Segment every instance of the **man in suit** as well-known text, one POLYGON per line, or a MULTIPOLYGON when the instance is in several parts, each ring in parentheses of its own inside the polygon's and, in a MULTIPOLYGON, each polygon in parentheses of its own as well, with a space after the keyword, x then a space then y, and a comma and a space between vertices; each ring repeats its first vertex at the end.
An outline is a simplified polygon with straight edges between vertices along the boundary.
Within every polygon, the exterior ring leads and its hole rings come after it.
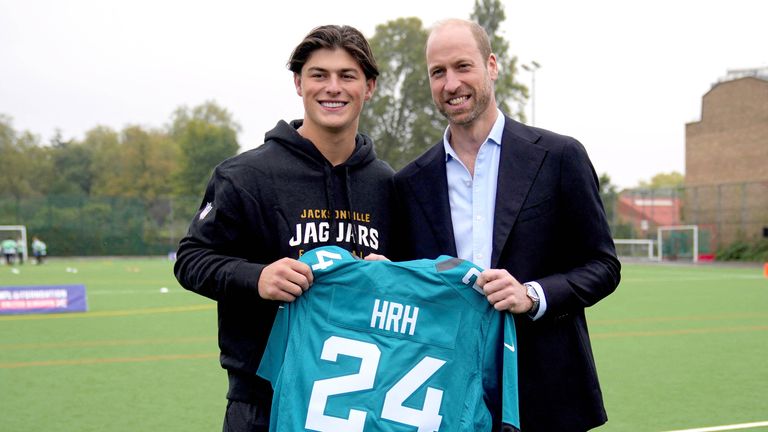
POLYGON ((519 386, 522 431, 584 431, 601 425, 607 420, 587 329, 585 309, 615 291, 620 279, 620 267, 599 194, 597 177, 583 146, 575 139, 518 123, 498 110, 493 87, 500 71, 483 27, 469 21, 451 20, 438 23, 430 33, 425 50, 433 102, 449 122, 442 140, 399 172, 395 178, 410 244, 405 258, 432 258, 445 253, 469 260, 487 269, 477 281, 496 310, 514 313, 518 336, 519 386))

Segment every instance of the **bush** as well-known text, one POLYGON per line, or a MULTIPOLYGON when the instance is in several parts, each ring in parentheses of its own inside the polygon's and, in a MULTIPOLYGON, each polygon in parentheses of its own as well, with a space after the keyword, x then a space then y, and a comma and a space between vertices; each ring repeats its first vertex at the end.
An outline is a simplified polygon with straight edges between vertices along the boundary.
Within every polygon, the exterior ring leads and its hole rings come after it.
POLYGON ((717 251, 716 256, 717 260, 724 261, 738 261, 761 262, 768 262, 768 239, 762 239, 752 242, 738 241, 726 246, 722 247, 717 251))

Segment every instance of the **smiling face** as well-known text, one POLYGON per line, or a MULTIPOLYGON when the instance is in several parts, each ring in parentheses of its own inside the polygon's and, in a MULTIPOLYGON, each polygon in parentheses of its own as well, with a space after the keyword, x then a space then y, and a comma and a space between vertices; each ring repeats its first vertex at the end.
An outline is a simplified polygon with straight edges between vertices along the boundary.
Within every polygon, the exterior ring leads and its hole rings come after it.
POLYGON ((436 107, 449 121, 451 125, 462 126, 470 125, 479 118, 494 115, 496 103, 493 86, 498 75, 498 71, 495 54, 491 54, 484 59, 469 27, 460 23, 450 23, 437 28, 431 33, 427 42, 426 54, 428 71, 432 97, 436 107))
POLYGON ((297 94, 302 97, 305 111, 303 127, 309 130, 320 130, 340 134, 346 132, 356 133, 360 114, 365 101, 371 98, 375 85, 375 79, 367 79, 360 65, 345 49, 323 49, 314 50, 303 66, 300 74, 293 74, 297 94))

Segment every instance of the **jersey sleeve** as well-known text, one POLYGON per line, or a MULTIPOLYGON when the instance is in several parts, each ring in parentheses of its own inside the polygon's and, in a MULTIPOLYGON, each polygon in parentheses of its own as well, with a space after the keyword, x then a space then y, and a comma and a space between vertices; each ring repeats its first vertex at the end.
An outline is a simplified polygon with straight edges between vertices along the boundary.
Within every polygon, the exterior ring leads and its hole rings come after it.
POLYGON ((513 315, 509 313, 504 313, 504 330, 503 332, 504 344, 502 364, 502 423, 513 426, 519 430, 520 424, 518 390, 518 376, 517 349, 516 330, 513 315))

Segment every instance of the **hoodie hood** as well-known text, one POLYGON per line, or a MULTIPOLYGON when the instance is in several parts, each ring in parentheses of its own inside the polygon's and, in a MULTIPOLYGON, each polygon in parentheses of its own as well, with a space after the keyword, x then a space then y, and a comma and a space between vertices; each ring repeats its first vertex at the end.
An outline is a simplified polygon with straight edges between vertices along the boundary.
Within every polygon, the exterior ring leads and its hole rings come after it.
MULTIPOLYGON (((302 136, 298 132, 298 128, 303 124, 303 120, 294 120, 289 124, 281 119, 273 129, 266 133, 264 142, 273 141, 283 146, 289 151, 298 157, 323 166, 327 165, 332 166, 312 142, 302 136)), ((345 167, 353 169, 362 167, 376 160, 376 156, 373 146, 373 142, 368 136, 358 133, 355 138, 355 148, 351 156, 344 162, 334 168, 345 167)))

